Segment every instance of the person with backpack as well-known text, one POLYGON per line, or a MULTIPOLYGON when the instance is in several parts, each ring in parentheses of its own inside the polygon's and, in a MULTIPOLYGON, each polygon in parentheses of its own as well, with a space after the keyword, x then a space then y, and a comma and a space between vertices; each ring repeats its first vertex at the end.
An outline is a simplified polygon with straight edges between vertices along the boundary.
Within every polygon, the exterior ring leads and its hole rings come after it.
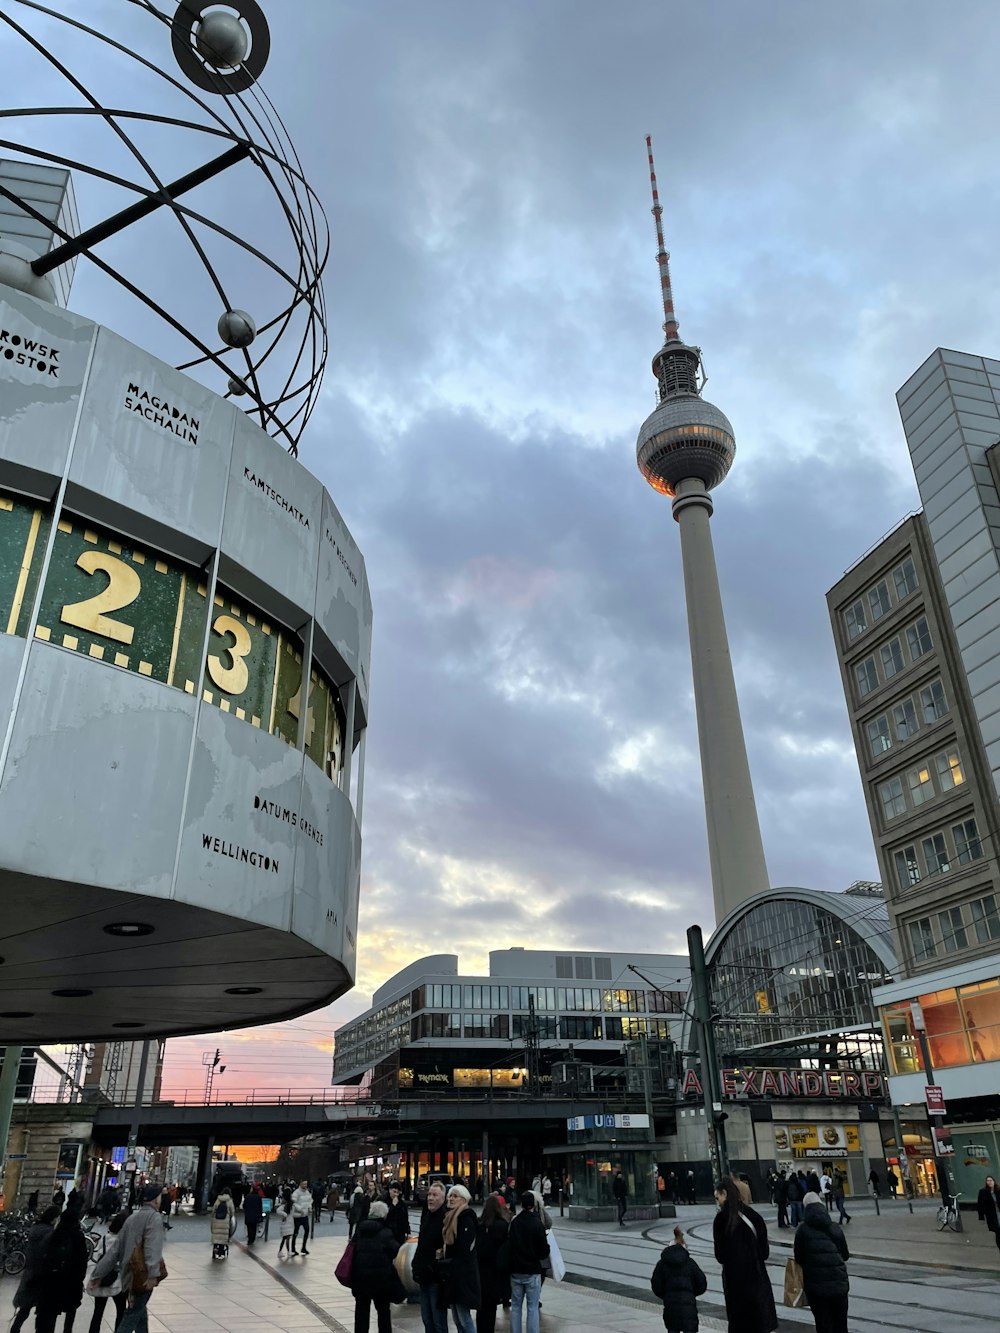
POLYGON ((148 1333, 147 1306, 156 1287, 166 1274, 163 1256, 165 1232, 158 1208, 162 1185, 150 1183, 142 1188, 139 1196, 140 1206, 125 1222, 114 1245, 102 1262, 117 1262, 128 1305, 116 1327, 116 1333, 148 1333))
POLYGON ((35 1304, 36 1314, 35 1333, 54 1333, 59 1313, 65 1314, 63 1333, 71 1333, 76 1311, 81 1303, 88 1262, 88 1250, 82 1234, 79 1207, 67 1207, 47 1242, 42 1253, 38 1279, 38 1294, 35 1304))
POLYGON ((652 1292, 663 1302, 663 1323, 669 1333, 698 1333, 699 1326, 697 1298, 707 1291, 707 1277, 687 1251, 682 1228, 674 1226, 674 1243, 664 1248, 650 1278, 652 1292))
POLYGON ((88 1333, 100 1333, 105 1308, 109 1299, 113 1300, 115 1308, 115 1325, 119 1323, 125 1312, 127 1304, 127 1295, 123 1289, 120 1267, 113 1253, 109 1262, 105 1262, 113 1245, 109 1245, 109 1239, 117 1237, 131 1214, 127 1209, 116 1214, 110 1221, 107 1234, 103 1237, 101 1254, 96 1256, 95 1264, 84 1290, 94 1299, 94 1309, 88 1333))
POLYGON ((226 1257, 233 1227, 233 1220, 235 1216, 235 1205, 228 1187, 223 1187, 216 1200, 210 1224, 210 1235, 214 1257, 226 1257))

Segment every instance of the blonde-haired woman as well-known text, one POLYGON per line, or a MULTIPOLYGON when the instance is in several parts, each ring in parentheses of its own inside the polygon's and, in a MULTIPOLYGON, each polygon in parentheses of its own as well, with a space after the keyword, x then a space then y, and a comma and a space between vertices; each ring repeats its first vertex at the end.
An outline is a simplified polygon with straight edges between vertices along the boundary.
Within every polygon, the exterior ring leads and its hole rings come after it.
POLYGON ((476 1217, 470 1207, 471 1197, 465 1186, 455 1185, 449 1189, 447 1197, 447 1212, 443 1226, 443 1246, 438 1255, 441 1278, 441 1304, 452 1309, 457 1333, 476 1333, 472 1310, 478 1310, 481 1297, 479 1269, 475 1250, 477 1231, 476 1217))

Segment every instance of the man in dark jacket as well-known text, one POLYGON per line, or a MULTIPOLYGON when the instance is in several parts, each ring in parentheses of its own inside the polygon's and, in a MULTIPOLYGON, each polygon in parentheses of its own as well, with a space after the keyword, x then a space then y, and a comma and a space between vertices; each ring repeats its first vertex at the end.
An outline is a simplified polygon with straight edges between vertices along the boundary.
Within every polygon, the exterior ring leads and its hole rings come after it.
POLYGON ((251 1188, 244 1199, 244 1219, 246 1227, 248 1245, 252 1246, 255 1242, 257 1231, 263 1216, 263 1201, 262 1197, 255 1188, 251 1188))
POLYGON ((548 1257, 549 1247, 543 1222, 536 1207, 533 1192, 525 1191, 521 1197, 521 1211, 512 1219, 508 1232, 509 1267, 511 1282, 511 1324, 514 1325, 514 1308, 518 1311, 518 1326, 523 1301, 527 1301, 527 1316, 524 1326, 526 1333, 539 1333, 539 1315, 542 1261, 548 1257))
POLYGON ((802 1199, 806 1192, 803 1187, 803 1183, 797 1172, 793 1171, 788 1174, 786 1185, 787 1200, 790 1213, 790 1221, 793 1228, 801 1223, 803 1215, 803 1208, 802 1199))
POLYGON ((445 1188, 436 1180, 428 1188, 426 1202, 422 1213, 417 1245, 411 1263, 412 1277, 419 1287, 421 1314, 425 1333, 448 1333, 447 1320, 447 1308, 440 1304, 436 1255, 443 1243, 442 1231, 445 1218, 445 1188))
POLYGON ((353 1191, 350 1202, 348 1212, 349 1236, 353 1237, 360 1222, 366 1220, 369 1214, 371 1200, 367 1192, 362 1186, 358 1185, 353 1191))
POLYGON ((777 1207, 777 1224, 780 1229, 787 1229, 789 1225, 788 1214, 788 1184, 785 1171, 781 1170, 777 1175, 773 1184, 774 1201, 777 1207))
POLYGON ((620 1227, 625 1228, 625 1215, 627 1208, 627 1186, 620 1168, 615 1173, 612 1185, 612 1190, 618 1209, 618 1221, 620 1227))
POLYGON ((794 1258, 802 1266, 805 1292, 814 1317, 817 1333, 847 1333, 849 1280, 845 1263, 850 1256, 844 1233, 839 1224, 833 1222, 817 1193, 811 1191, 805 1195, 803 1224, 797 1230, 794 1243, 794 1258))

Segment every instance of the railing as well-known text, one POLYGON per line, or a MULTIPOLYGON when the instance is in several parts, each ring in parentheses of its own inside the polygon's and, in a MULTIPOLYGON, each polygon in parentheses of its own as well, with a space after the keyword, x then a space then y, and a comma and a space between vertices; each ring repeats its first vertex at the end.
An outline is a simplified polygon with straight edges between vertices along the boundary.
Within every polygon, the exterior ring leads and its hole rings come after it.
MULTIPOLYGON (((355 1104, 372 1100, 369 1090, 361 1087, 291 1088, 282 1089, 262 1088, 246 1085, 228 1087, 216 1085, 212 1090, 210 1097, 206 1102, 204 1089, 187 1089, 172 1095, 160 1095, 152 1105, 186 1107, 204 1106, 235 1107, 241 1106, 320 1105, 355 1104)), ((111 1097, 97 1088, 76 1089, 59 1086, 58 1081, 41 1083, 33 1089, 30 1097, 18 1100, 23 1104, 60 1105, 85 1105, 91 1108, 115 1106, 124 1108, 134 1105, 134 1092, 130 1095, 123 1089, 111 1097)))

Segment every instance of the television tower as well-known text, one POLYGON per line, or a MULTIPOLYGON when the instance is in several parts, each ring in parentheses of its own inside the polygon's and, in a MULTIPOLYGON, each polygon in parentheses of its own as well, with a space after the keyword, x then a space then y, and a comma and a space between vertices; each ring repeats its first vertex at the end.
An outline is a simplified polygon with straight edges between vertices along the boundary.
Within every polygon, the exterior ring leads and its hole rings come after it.
POLYGON ((664 344, 651 363, 658 385, 659 402, 638 432, 637 464, 650 486, 672 499, 672 514, 679 525, 713 892, 717 922, 744 900, 770 888, 739 710, 709 521, 714 508, 710 492, 725 478, 734 459, 735 442, 730 422, 720 410, 700 397, 704 383, 700 349, 681 341, 674 303, 650 138, 646 136, 664 314, 664 344))

